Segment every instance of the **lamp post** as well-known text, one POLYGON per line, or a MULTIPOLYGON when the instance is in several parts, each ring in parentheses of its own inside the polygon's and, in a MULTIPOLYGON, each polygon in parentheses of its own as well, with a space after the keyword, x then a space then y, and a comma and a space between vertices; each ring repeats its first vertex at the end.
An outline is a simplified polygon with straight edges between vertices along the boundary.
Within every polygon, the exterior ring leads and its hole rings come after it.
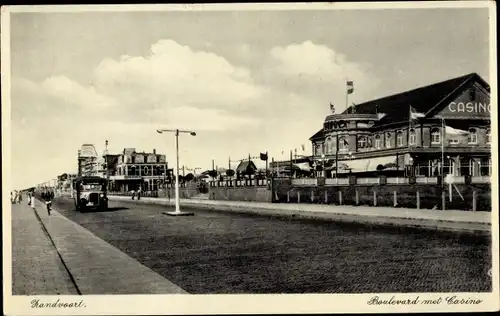
POLYGON ((156 131, 160 134, 164 132, 171 132, 175 133, 176 141, 176 157, 175 190, 175 212, 164 212, 164 214, 169 215, 175 216, 186 215, 194 215, 190 212, 181 212, 180 209, 179 186, 179 150, 178 139, 180 133, 188 133, 192 136, 196 136, 196 132, 184 130, 174 129, 176 130, 168 129, 159 129, 156 131))

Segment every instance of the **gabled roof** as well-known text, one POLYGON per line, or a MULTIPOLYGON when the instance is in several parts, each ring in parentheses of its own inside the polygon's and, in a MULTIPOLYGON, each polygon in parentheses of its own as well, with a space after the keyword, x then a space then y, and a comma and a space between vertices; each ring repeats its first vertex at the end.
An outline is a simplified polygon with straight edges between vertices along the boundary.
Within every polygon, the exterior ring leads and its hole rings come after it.
POLYGON ((313 140, 318 138, 322 138, 324 135, 324 130, 322 127, 322 129, 315 133, 309 140, 313 140))
MULTIPOLYGON (((355 113, 368 114, 385 113, 385 116, 375 123, 374 127, 385 125, 391 123, 397 123, 409 120, 409 110, 411 105, 416 112, 426 114, 447 100, 456 96, 457 93, 461 92, 463 87, 467 84, 474 81, 480 81, 489 91, 489 86, 477 73, 471 73, 466 75, 433 84, 404 92, 355 105, 355 113)), ((343 114, 350 113, 353 109, 353 105, 343 112, 343 114)))
POLYGON ((257 168, 253 162, 251 161, 246 160, 241 162, 240 163, 236 169, 236 172, 240 171, 239 172, 241 173, 246 171, 249 166, 255 170, 257 170, 257 168))

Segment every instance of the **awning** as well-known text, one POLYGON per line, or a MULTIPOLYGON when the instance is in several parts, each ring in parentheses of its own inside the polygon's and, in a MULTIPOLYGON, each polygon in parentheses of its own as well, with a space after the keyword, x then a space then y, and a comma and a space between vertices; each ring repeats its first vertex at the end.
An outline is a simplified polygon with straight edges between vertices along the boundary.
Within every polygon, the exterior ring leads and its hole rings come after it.
POLYGON ((365 159, 361 159, 339 162, 339 171, 341 164, 346 164, 351 172, 361 172, 376 171, 378 166, 381 165, 383 166, 390 163, 396 163, 396 156, 387 156, 385 157, 381 157, 365 159))

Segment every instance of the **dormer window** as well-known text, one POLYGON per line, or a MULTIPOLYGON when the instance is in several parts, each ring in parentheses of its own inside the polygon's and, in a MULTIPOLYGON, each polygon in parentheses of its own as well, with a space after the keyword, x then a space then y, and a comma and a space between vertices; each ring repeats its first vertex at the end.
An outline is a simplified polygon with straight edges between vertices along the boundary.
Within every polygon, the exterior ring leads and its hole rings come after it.
POLYGON ((380 149, 381 147, 381 139, 380 135, 376 135, 375 138, 375 147, 376 149, 380 149))
POLYGON ((385 136, 385 147, 387 148, 391 148, 391 144, 392 134, 390 133, 386 133, 385 136))
POLYGON ((410 129, 409 134, 409 145, 416 145, 416 133, 414 129, 410 129))
POLYGON ((441 134, 439 129, 437 128, 433 128, 431 131, 431 144, 440 144, 441 142, 441 134))
POLYGON ((400 147, 404 146, 403 145, 403 133, 402 131, 398 131, 396 135, 397 142, 397 146, 400 147))
POLYGON ((477 134, 477 130, 475 128, 471 128, 470 130, 469 128, 468 143, 471 144, 477 144, 478 140, 477 134))

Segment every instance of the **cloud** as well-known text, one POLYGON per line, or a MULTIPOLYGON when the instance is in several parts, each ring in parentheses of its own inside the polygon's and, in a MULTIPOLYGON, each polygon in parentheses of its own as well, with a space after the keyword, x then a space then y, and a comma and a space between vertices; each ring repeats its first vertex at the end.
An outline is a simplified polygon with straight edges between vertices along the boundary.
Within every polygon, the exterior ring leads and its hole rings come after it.
POLYGON ((64 103, 69 106, 73 105, 81 107, 103 109, 103 108, 116 106, 117 102, 114 98, 98 93, 94 87, 85 87, 74 81, 64 76, 54 76, 48 78, 41 83, 40 88, 44 90, 47 95, 60 99, 64 103))
POLYGON ((355 63, 328 47, 308 42, 276 47, 258 52, 254 47, 242 44, 239 48, 240 61, 231 63, 225 58, 210 51, 196 50, 171 40, 161 40, 151 46, 149 54, 142 56, 123 55, 116 58, 104 58, 95 69, 89 69, 94 78, 84 84, 76 81, 69 76, 53 76, 37 82, 23 78, 12 78, 12 131, 13 174, 21 174, 24 178, 16 181, 30 185, 41 179, 50 179, 63 172, 74 172, 76 167, 76 153, 82 143, 94 143, 100 152, 105 139, 109 140, 111 153, 121 151, 125 146, 149 151, 155 148, 167 154, 167 161, 174 162, 173 141, 156 133, 156 128, 174 128, 191 129, 197 132, 197 137, 183 137, 181 151, 182 163, 191 167, 208 168, 214 158, 217 164, 227 165, 228 156, 239 159, 266 151, 279 160, 282 149, 286 152, 303 144, 309 145, 308 138, 320 128, 332 100, 345 100, 345 75, 355 82, 355 89, 376 87, 376 81, 372 78, 366 65, 355 63))
POLYGON ((124 56, 119 60, 107 59, 102 62, 95 71, 97 87, 102 91, 115 95, 129 108, 140 106, 145 110, 160 107, 164 108, 169 107, 182 106, 204 108, 231 109, 240 107, 259 99, 265 89, 256 85, 248 69, 230 64, 226 59, 213 53, 204 51, 194 51, 190 48, 179 44, 171 40, 162 40, 151 46, 151 55, 144 57, 134 57, 124 56))
POLYGON ((346 80, 354 81, 356 94, 351 96, 352 100, 361 101, 371 98, 379 82, 370 72, 371 65, 365 63, 349 61, 346 56, 326 46, 316 44, 308 40, 299 44, 292 44, 285 46, 277 46, 270 49, 268 64, 269 72, 275 73, 279 85, 285 90, 292 90, 297 94, 301 94, 319 100, 327 104, 331 101, 341 105, 338 109, 345 109, 345 102, 346 80))

